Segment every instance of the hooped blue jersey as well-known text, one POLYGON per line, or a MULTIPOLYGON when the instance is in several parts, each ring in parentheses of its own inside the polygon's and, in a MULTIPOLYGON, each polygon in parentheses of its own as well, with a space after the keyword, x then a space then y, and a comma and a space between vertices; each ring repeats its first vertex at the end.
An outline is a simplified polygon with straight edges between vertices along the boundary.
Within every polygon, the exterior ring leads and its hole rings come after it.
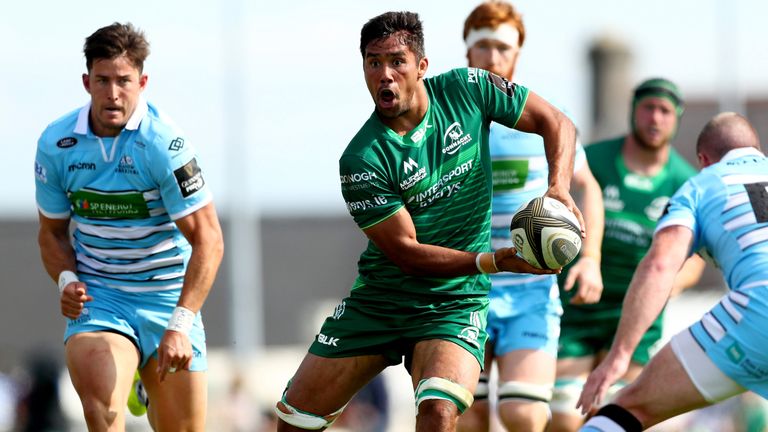
POLYGON ((691 253, 696 252, 709 259, 722 270, 726 282, 732 290, 747 289, 754 286, 768 284, 768 158, 754 148, 740 148, 729 151, 719 162, 704 169, 685 183, 671 199, 665 213, 659 221, 656 232, 668 226, 681 225, 691 229, 693 233, 693 243, 691 253))
POLYGON ((49 125, 39 139, 35 163, 36 200, 39 211, 50 219, 73 219, 73 244, 76 254, 78 276, 82 282, 129 291, 154 291, 180 288, 192 248, 173 222, 207 205, 213 198, 204 180, 195 150, 182 132, 153 105, 141 99, 124 129, 115 137, 97 137, 89 128, 90 104, 67 114, 49 125))

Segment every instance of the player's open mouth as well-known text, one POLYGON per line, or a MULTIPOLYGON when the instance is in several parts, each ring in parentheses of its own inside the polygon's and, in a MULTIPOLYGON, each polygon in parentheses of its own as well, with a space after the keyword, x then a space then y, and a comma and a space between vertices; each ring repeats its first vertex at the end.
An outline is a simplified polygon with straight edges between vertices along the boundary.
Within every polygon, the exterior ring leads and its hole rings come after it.
POLYGON ((388 89, 384 89, 379 92, 379 99, 382 104, 385 105, 389 106, 393 104, 396 98, 395 94, 392 90, 388 89))

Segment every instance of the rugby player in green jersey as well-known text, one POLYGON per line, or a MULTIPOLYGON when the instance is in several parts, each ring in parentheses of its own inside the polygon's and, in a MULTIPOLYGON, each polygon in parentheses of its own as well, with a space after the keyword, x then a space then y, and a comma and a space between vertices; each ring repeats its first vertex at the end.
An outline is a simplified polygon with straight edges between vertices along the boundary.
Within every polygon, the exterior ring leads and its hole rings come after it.
POLYGON ((488 137, 491 121, 543 136, 549 168, 548 195, 563 202, 584 222, 569 193, 575 146, 575 128, 565 115, 526 88, 477 68, 459 69, 426 79, 428 61, 424 54, 423 29, 417 14, 409 12, 389 12, 372 19, 362 27, 360 47, 366 84, 375 103, 375 111, 348 145, 340 159, 340 183, 349 212, 370 240, 358 263, 359 273, 350 293, 327 319, 276 407, 280 431, 317 430, 329 427, 355 393, 385 368, 405 361, 415 391, 416 431, 455 431, 458 415, 471 405, 482 366, 490 282, 487 274, 501 271, 552 274, 557 271, 536 269, 517 256, 513 247, 490 252, 491 170, 488 137))
MULTIPOLYGON (((648 79, 636 87, 633 96, 630 133, 620 137, 592 144, 585 148, 589 165, 603 192, 605 219, 601 267, 604 289, 599 303, 578 305, 564 301, 558 357, 556 385, 552 403, 553 419, 551 431, 576 431, 583 421, 581 413, 576 410, 576 403, 587 376, 597 363, 609 350, 619 323, 623 301, 635 269, 650 247, 655 226, 670 198, 687 179, 695 174, 695 170, 670 144, 676 132, 683 109, 682 97, 676 85, 665 79, 648 79)), ((661 338, 663 316, 659 316, 642 338, 622 379, 614 390, 637 377, 654 352, 654 347, 661 338)), ((675 293, 698 282, 704 266, 703 260, 695 256, 689 259, 677 277, 675 293)), ((567 267, 560 278, 575 270, 567 267)))

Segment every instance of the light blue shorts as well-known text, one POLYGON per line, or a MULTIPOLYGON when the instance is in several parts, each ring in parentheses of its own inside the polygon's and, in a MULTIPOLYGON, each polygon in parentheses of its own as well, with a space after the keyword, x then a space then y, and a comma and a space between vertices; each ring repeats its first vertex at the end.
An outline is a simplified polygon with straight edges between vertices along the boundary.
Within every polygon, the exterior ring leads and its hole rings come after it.
POLYGON ((489 339, 494 346, 494 356, 501 356, 512 351, 526 349, 542 351, 557 357, 558 340, 560 332, 560 318, 563 312, 560 300, 556 277, 549 275, 515 275, 511 278, 505 275, 492 278, 492 289, 489 295, 490 303, 487 328, 489 339))
MULTIPOLYGON (((181 289, 165 291, 135 293, 90 285, 87 290, 94 300, 87 303, 80 317, 74 320, 67 320, 64 343, 74 334, 90 332, 109 331, 121 334, 131 340, 140 352, 140 369, 145 366, 150 357, 157 357, 157 349, 166 329, 167 324, 180 296, 181 289)), ((193 359, 190 367, 191 371, 207 371, 207 362, 205 333, 201 315, 198 312, 189 336, 193 351, 193 359)))
POLYGON ((760 286, 748 289, 731 291, 700 320, 689 328, 693 337, 712 361, 723 373, 742 386, 758 394, 764 398, 768 398, 768 336, 766 329, 768 322, 768 286, 760 286))

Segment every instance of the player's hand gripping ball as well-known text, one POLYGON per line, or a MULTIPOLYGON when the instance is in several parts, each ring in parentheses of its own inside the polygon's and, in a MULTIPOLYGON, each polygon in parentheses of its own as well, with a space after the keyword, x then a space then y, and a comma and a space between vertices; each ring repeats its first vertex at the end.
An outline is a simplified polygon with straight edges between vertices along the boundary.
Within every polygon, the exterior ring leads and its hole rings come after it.
POLYGON ((547 197, 538 197, 522 205, 513 216, 510 229, 513 242, 520 256, 534 267, 545 269, 559 269, 571 262, 578 254, 582 246, 580 225, 575 215, 563 204, 557 200, 547 197))

